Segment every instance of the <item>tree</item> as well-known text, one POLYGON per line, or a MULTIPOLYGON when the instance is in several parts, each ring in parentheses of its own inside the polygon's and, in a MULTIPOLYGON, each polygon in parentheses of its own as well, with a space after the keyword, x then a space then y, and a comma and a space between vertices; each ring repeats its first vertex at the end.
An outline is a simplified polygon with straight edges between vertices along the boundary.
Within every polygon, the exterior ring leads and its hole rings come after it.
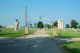
POLYGON ((47 24, 46 23, 45 27, 50 28, 51 28, 51 25, 47 24))
POLYGON ((31 29, 32 28, 32 24, 30 24, 31 29))
POLYGON ((70 28, 70 25, 68 24, 66 24, 66 28, 70 28))
POLYGON ((54 26, 58 27, 58 22, 56 21, 53 23, 53 27, 54 26))
POLYGON ((0 25, 0 32, 2 32, 2 28, 5 26, 0 25))
POLYGON ((44 28, 44 26, 42 21, 39 21, 37 24, 37 28, 44 28))
POLYGON ((80 28, 80 25, 77 27, 80 28))
POLYGON ((1 26, 0 24, 0 28, 3 28, 2 24, 1 26))
POLYGON ((77 27, 79 23, 75 20, 71 20, 71 28, 77 28, 77 27))

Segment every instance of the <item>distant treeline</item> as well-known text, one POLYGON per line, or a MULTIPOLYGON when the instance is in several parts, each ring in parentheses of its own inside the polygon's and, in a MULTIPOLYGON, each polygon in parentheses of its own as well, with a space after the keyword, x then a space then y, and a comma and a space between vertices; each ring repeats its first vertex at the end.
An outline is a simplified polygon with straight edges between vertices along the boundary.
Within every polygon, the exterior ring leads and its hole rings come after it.
POLYGON ((4 28, 5 26, 0 25, 0 28, 4 28))

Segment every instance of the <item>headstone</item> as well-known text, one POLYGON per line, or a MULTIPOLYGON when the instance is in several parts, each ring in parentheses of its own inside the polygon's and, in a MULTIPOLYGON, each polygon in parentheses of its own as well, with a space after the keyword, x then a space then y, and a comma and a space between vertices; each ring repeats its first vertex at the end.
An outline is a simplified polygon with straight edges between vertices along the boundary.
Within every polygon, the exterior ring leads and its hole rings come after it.
POLYGON ((59 29, 63 29, 64 27, 64 25, 63 20, 59 19, 58 22, 58 27, 59 29))
POLYGON ((19 27, 19 22, 17 18, 15 24, 14 30, 15 28, 15 31, 18 31, 19 27))

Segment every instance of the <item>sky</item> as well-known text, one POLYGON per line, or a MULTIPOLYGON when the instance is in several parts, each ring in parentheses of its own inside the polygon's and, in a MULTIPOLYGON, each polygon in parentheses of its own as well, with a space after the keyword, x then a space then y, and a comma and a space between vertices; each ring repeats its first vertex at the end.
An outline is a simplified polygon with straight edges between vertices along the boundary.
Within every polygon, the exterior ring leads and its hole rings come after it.
POLYGON ((34 23, 38 22, 40 17, 42 17, 43 22, 45 23, 49 23, 50 24, 55 21, 59 19, 62 19, 64 22, 64 24, 70 23, 70 20, 75 19, 80 23, 80 0, 0 0, 0 25, 13 25, 14 24, 16 19, 18 19, 20 23, 21 26, 24 26, 25 24, 25 6, 27 6, 27 11, 28 23, 34 23))

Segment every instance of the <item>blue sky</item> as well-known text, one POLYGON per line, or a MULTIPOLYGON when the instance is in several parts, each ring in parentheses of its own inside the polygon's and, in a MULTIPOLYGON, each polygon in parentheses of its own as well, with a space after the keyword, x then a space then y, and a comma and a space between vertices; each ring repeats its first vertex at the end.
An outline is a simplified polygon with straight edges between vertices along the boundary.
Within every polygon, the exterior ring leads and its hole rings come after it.
POLYGON ((28 6, 28 22, 31 23, 37 22, 37 19, 41 16, 43 17, 44 21, 43 19, 44 23, 48 23, 49 21, 49 23, 54 22, 54 21, 59 19, 63 19, 65 24, 68 23, 70 23, 71 18, 72 19, 77 19, 75 20, 80 21, 80 0, 0 0, 0 24, 3 25, 11 25, 15 23, 15 19, 18 18, 20 22, 20 25, 24 26, 25 22, 25 6, 28 6), (44 18, 45 16, 47 19, 48 20, 44 19, 44 18))

